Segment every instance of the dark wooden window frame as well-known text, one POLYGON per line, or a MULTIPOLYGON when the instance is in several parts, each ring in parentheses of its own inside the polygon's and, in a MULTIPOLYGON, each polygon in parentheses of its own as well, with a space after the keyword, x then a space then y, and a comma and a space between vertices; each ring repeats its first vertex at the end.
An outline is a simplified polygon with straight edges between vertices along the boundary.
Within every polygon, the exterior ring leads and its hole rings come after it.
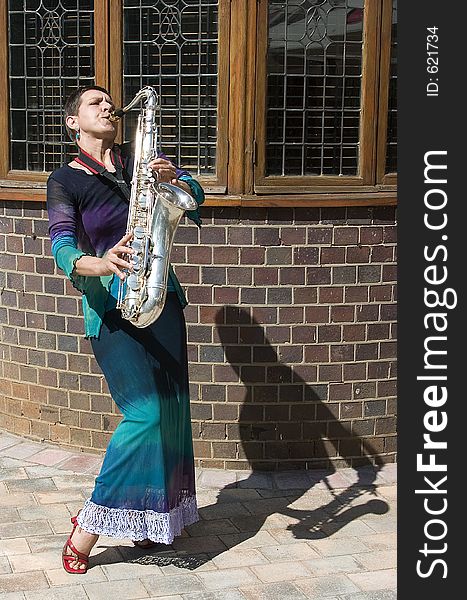
MULTIPOLYGON (((264 128, 267 33, 267 0, 219 0, 218 140, 216 177, 198 177, 207 192, 207 205, 229 206, 301 206, 396 205, 397 174, 385 174, 385 161, 391 34, 392 0, 365 0, 364 50, 362 88, 362 113, 360 131, 361 155, 359 175, 354 177, 264 177, 264 128)), ((121 105, 123 77, 122 60, 122 0, 95 0, 95 28, 96 84, 110 88, 116 105, 121 105)), ((47 174, 8 170, 9 158, 9 94, 0 94, 0 199, 44 201, 47 174)), ((8 65, 7 2, 0 2, 0 64, 8 65)), ((0 83, 6 91, 9 85, 7 69, 2 69, 0 83)))

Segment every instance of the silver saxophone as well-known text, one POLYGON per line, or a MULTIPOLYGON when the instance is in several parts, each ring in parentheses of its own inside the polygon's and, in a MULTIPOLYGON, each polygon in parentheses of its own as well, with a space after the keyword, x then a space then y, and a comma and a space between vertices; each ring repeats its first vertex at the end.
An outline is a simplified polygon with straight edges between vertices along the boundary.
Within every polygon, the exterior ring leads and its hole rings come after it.
POLYGON ((176 229, 184 212, 197 209, 197 203, 191 195, 174 185, 156 180, 147 163, 157 157, 159 144, 155 115, 159 105, 158 94, 152 86, 146 86, 140 90, 127 106, 113 111, 109 119, 116 121, 143 99, 144 104, 138 118, 135 147, 135 155, 126 233, 132 233, 132 239, 129 245, 134 251, 127 260, 133 265, 125 280, 120 280, 117 306, 121 311, 122 317, 130 321, 137 327, 145 327, 156 321, 162 312, 166 299, 170 254, 176 229))

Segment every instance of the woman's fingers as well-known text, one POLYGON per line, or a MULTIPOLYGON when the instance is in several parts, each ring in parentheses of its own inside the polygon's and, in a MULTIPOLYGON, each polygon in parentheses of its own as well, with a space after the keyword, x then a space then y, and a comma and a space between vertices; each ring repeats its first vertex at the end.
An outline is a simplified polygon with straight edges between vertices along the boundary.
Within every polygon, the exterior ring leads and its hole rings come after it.
POLYGON ((112 264, 125 268, 129 269, 133 267, 132 266, 131 263, 114 255, 115 256, 109 256, 109 258, 112 264))
POLYGON ((154 159, 148 163, 148 167, 152 168, 153 169, 155 168, 168 167, 174 168, 174 165, 169 160, 161 158, 158 158, 154 159))
POLYGON ((124 235, 117 243, 114 247, 115 248, 118 246, 126 246, 127 243, 131 240, 133 236, 132 232, 129 233, 124 235))
POLYGON ((134 251, 131 247, 127 246, 116 246, 111 250, 116 254, 134 254, 134 251))
POLYGON ((124 273, 118 269, 115 265, 111 265, 110 270, 117 275, 120 279, 124 280, 126 277, 125 273, 124 273))
POLYGON ((148 167, 152 170, 157 172, 159 181, 164 181, 169 182, 171 179, 176 178, 176 167, 169 161, 164 159, 158 158, 148 163, 148 167))

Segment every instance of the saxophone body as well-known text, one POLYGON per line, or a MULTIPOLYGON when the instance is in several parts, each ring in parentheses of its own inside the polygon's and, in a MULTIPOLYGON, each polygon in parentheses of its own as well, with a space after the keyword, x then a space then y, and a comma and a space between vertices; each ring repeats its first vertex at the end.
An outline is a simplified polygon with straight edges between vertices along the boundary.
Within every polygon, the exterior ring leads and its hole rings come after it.
POLYGON ((135 253, 128 255, 133 268, 124 281, 120 280, 117 306, 121 311, 122 317, 128 320, 138 327, 145 327, 155 322, 162 312, 166 300, 170 254, 176 230, 184 212, 197 209, 197 202, 183 190, 169 183, 157 182, 147 164, 157 156, 158 140, 158 132, 155 115, 159 106, 157 92, 153 87, 148 86, 141 89, 130 103, 125 107, 114 111, 110 118, 116 121, 140 101, 144 99, 144 106, 139 114, 136 137, 134 166, 131 183, 131 191, 126 233, 132 233, 133 237, 129 245, 135 253))

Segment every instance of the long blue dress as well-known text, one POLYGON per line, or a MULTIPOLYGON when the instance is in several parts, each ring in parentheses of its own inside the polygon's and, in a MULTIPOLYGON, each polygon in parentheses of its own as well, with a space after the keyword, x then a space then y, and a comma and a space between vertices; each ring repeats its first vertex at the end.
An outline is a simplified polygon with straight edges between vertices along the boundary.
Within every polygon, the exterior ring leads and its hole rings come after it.
MULTIPOLYGON (((147 539, 168 544, 187 526, 198 520, 190 410, 186 332, 183 310, 186 300, 172 269, 164 309, 156 322, 145 328, 138 328, 122 318, 115 301, 118 285, 117 278, 78 277, 73 270, 75 261, 84 253, 101 256, 125 234, 128 209, 128 203, 96 177, 65 165, 51 174, 48 183, 47 203, 52 250, 57 263, 83 293, 86 335, 90 340, 95 357, 107 381, 111 395, 123 416, 112 436, 91 497, 87 499, 77 521, 85 531, 119 538, 147 539)), ((188 181, 199 204, 204 198, 200 185, 179 169, 177 175, 188 181)))

